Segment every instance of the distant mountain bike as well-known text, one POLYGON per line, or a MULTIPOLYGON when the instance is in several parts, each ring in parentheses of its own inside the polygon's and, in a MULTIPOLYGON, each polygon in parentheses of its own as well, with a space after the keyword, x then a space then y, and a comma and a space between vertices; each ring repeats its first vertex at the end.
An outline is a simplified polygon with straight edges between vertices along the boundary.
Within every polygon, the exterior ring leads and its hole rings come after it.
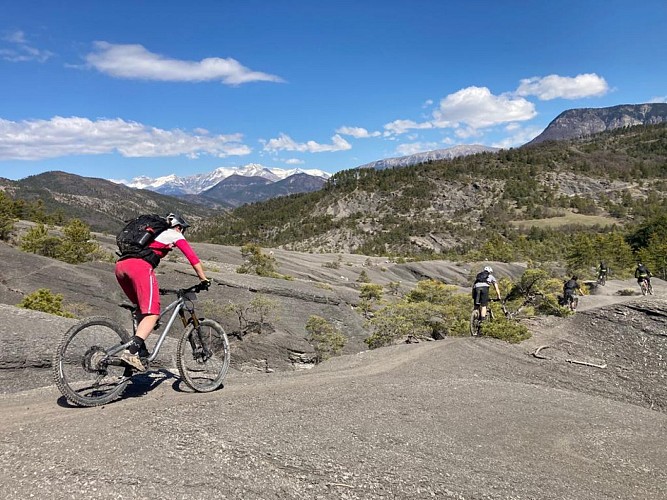
MULTIPOLYGON (((482 336, 482 326, 483 322, 481 318, 481 305, 476 304, 471 314, 470 321, 470 332, 471 336, 482 336)), ((487 306, 487 316, 485 321, 494 321, 495 316, 491 307, 491 302, 500 302, 502 310, 506 318, 512 317, 512 313, 505 307, 505 302, 499 299, 489 299, 489 303, 487 306)))
POLYGON ((570 311, 575 312, 578 306, 578 296, 575 294, 569 294, 566 296, 558 295, 557 299, 559 305, 563 307, 567 307, 570 311))
MULTIPOLYGON (((79 322, 66 332, 55 352, 53 363, 55 383, 67 400, 77 405, 90 407, 106 404, 120 397, 136 371, 121 361, 120 355, 130 344, 131 336, 123 327, 111 319, 103 317, 90 317, 79 322)), ((156 342, 153 352, 146 352, 147 356, 141 358, 146 367, 156 358, 177 317, 181 319, 184 329, 177 343, 176 364, 184 383, 196 392, 212 392, 221 386, 229 368, 230 360, 230 349, 227 336, 221 325, 211 319, 201 319, 196 316, 193 300, 203 288, 198 284, 186 289, 159 289, 160 295, 175 294, 177 298, 162 310, 158 323, 171 311, 166 325, 156 342)), ((134 334, 137 326, 136 306, 128 304, 119 304, 132 313, 134 334)))
POLYGON ((598 276, 597 280, 597 284, 601 286, 605 286, 607 278, 607 273, 600 273, 598 276))
POLYGON ((648 294, 653 295, 653 290, 652 285, 648 279, 642 279, 641 283, 640 284, 641 292, 644 296, 648 294))

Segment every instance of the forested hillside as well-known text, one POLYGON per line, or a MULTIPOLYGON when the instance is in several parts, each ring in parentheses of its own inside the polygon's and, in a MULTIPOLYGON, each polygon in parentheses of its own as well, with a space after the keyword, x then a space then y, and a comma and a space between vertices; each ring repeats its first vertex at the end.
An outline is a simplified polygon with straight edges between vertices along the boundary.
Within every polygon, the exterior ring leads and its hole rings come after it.
POLYGON ((424 258, 476 258, 502 260, 559 260, 572 251, 571 243, 586 234, 589 240, 581 243, 592 247, 584 252, 593 260, 606 252, 602 247, 618 250, 618 239, 630 245, 618 262, 628 267, 641 247, 633 231, 656 225, 653 221, 667 213, 667 127, 663 124, 619 129, 583 139, 554 142, 436 162, 406 168, 382 170, 347 170, 335 174, 321 191, 277 199, 241 207, 212 221, 197 234, 201 240, 236 245, 249 242, 304 251, 343 251, 367 254, 424 258))

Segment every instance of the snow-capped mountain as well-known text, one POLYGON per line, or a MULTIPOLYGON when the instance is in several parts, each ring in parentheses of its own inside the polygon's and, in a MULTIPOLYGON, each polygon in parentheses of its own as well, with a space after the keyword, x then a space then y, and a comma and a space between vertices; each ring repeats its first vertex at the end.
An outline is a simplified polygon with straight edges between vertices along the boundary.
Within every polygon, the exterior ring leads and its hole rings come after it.
POLYGON ((220 167, 211 172, 182 177, 174 175, 169 175, 156 178, 151 178, 144 176, 136 177, 129 181, 125 180, 112 180, 114 182, 140 189, 146 189, 169 195, 199 194, 211 188, 223 180, 233 175, 238 175, 246 177, 261 177, 275 183, 296 174, 304 174, 325 179, 329 178, 332 174, 316 169, 284 169, 272 167, 266 167, 254 163, 239 167, 220 167))
POLYGON ((397 168, 415 165, 431 161, 447 159, 452 159, 457 157, 470 155, 485 152, 495 152, 500 149, 481 145, 460 145, 449 148, 429 151, 406 156, 382 159, 359 166, 358 168, 373 168, 379 170, 390 168, 397 168))

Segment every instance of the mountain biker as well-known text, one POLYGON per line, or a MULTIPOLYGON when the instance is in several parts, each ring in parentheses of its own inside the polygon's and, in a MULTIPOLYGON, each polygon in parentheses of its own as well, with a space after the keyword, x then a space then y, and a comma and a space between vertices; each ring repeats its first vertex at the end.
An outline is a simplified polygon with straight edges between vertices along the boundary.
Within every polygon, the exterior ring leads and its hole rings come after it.
POLYGON ((496 294, 498 300, 501 300, 501 297, 497 280, 493 275, 493 269, 489 266, 485 266, 483 271, 477 274, 472 290, 472 295, 475 307, 480 306, 480 321, 483 321, 486 317, 487 311, 487 307, 489 300, 489 289, 492 284, 494 286, 496 294))
MULTIPOLYGON (((121 355, 121 359, 132 367, 142 371, 146 369, 139 356, 147 356, 148 352, 145 345, 145 341, 153 330, 159 317, 160 311, 159 285, 154 270, 154 266, 148 260, 136 257, 121 258, 116 262, 115 273, 118 282, 125 294, 132 303, 138 306, 138 318, 139 322, 131 344, 121 355)), ((169 213, 166 218, 170 227, 159 234, 148 246, 157 258, 155 266, 176 246, 185 256, 201 281, 201 285, 206 289, 210 285, 199 258, 184 237, 185 230, 190 226, 181 215, 174 213, 169 213)))
MULTIPOLYGON (((565 282, 563 288, 563 298, 566 305, 574 304, 576 301, 576 296, 577 292, 581 295, 585 295, 577 281, 579 276, 573 275, 570 280, 565 282)), ((569 307, 573 310, 572 306, 569 307)))
POLYGON ((598 281, 602 281, 605 280, 606 282, 606 278, 609 272, 609 269, 606 264, 605 261, 600 261, 600 264, 598 268, 598 281))
POLYGON ((642 281, 646 280, 648 286, 650 287, 651 285, 650 279, 652 275, 650 271, 646 266, 639 262, 635 271, 634 275, 641 288, 642 281))

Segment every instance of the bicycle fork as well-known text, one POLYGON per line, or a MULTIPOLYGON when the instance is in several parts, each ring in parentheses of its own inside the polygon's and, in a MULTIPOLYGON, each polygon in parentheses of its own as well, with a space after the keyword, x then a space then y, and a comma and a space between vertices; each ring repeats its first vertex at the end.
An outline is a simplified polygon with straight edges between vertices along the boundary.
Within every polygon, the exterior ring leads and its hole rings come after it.
POLYGON ((193 311, 189 311, 190 315, 189 320, 185 315, 184 311, 180 311, 181 319, 185 328, 191 323, 193 327, 191 334, 189 336, 188 340, 192 349, 193 357, 196 361, 203 363, 207 361, 212 356, 212 351, 211 351, 202 337, 201 324, 199 320, 193 311))

